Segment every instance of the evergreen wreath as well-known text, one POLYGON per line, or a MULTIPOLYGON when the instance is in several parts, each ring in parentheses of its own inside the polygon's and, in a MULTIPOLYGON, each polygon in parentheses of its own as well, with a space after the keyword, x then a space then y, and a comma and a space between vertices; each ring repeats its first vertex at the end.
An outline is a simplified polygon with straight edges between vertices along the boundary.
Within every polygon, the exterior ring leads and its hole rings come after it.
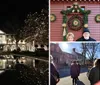
POLYGON ((50 21, 53 22, 57 19, 56 18, 55 14, 51 14, 50 17, 50 21))
POLYGON ((97 23, 100 22, 100 14, 97 14, 95 18, 95 20, 97 23))
POLYGON ((68 27, 73 30, 77 31, 81 29, 83 25, 83 19, 77 15, 75 15, 71 17, 68 21, 68 27))

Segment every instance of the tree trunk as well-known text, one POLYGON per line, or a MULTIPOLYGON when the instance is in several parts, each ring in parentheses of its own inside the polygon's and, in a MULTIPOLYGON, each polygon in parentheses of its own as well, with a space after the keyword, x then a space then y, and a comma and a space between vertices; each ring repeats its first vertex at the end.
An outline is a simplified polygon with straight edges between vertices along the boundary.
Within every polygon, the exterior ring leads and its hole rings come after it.
POLYGON ((18 47, 18 40, 16 40, 16 51, 18 47))
POLYGON ((83 53, 82 52, 83 56, 83 65, 85 65, 86 55, 86 44, 84 43, 82 43, 83 53))

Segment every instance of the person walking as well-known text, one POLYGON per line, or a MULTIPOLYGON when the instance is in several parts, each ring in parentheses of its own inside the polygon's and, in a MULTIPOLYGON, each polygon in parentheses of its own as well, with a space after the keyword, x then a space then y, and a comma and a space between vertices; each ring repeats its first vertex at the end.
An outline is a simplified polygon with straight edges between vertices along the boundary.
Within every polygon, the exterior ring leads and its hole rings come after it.
POLYGON ((76 62, 77 61, 73 61, 73 63, 71 65, 70 72, 72 80, 73 85, 76 85, 77 83, 77 79, 79 74, 78 71, 78 66, 76 62))
POLYGON ((96 85, 96 83, 100 82, 100 59, 96 59, 94 62, 94 65, 90 70, 88 74, 88 78, 91 84, 92 85, 96 85))
POLYGON ((54 64, 52 55, 49 57, 51 57, 50 70, 50 76, 51 74, 50 78, 50 82, 51 84, 49 85, 55 85, 60 81, 60 77, 58 72, 54 64))
MULTIPOLYGON (((78 61, 77 60, 78 71, 78 77, 80 75, 81 66, 80 65, 78 61)), ((79 79, 77 76, 78 81, 79 79)))

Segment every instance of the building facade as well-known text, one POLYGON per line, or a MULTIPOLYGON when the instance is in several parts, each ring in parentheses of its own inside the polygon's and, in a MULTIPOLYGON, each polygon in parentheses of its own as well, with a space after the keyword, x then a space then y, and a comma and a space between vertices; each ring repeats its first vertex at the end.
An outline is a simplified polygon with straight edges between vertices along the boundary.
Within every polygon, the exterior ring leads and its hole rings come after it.
POLYGON ((50 53, 53 57, 54 62, 57 68, 63 68, 65 66, 70 66, 73 61, 78 61, 82 66, 83 62, 83 58, 82 54, 75 51, 75 48, 71 49, 74 51, 71 53, 63 52, 59 46, 59 44, 57 44, 51 43, 50 46, 50 53))
POLYGON ((88 28, 90 31, 92 39, 93 38, 97 40, 98 41, 100 41, 100 28, 99 30, 100 26, 100 0, 51 0, 50 5, 50 21, 51 19, 50 26, 50 40, 53 41, 64 41, 64 36, 69 32, 73 32, 75 36, 75 40, 76 40, 82 36, 82 32, 84 28, 88 28))

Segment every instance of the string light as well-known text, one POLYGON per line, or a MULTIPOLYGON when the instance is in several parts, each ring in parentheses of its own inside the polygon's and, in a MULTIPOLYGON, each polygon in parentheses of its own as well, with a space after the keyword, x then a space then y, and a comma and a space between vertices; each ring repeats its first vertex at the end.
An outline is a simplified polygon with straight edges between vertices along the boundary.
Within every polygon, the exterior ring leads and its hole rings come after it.
POLYGON ((24 28, 25 28, 25 32, 23 33, 25 38, 28 38, 27 41, 31 41, 35 39, 37 40, 34 40, 38 42, 41 43, 39 42, 44 43, 48 43, 48 39, 49 41, 48 36, 49 38, 48 33, 49 32, 48 29, 49 31, 48 24, 48 15, 47 17, 48 13, 47 10, 42 9, 40 14, 36 13, 32 14, 30 12, 30 17, 28 14, 28 18, 25 20, 25 24, 26 24, 24 28), (37 34, 38 34, 38 36, 33 36, 37 34), (41 33, 42 30, 42 35, 41 33))

